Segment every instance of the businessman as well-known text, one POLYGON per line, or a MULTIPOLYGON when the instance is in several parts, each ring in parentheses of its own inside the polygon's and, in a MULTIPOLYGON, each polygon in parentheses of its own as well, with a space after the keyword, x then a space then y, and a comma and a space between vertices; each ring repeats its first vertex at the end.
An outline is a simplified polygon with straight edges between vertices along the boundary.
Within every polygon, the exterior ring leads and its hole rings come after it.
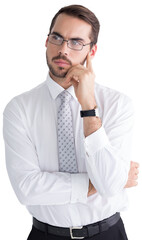
POLYGON ((133 111, 131 99, 122 93, 100 85, 95 80, 95 74, 92 65, 92 60, 95 56, 97 49, 97 42, 100 24, 93 12, 79 4, 61 8, 54 17, 51 24, 46 42, 46 57, 49 70, 46 81, 31 90, 13 98, 7 105, 4 111, 4 136, 6 152, 6 159, 7 169, 12 186, 20 202, 25 205, 33 218, 33 226, 27 240, 65 240, 69 239, 112 240, 127 239, 126 231, 119 212, 126 210, 128 202, 126 189, 137 185, 139 163, 131 162, 131 150, 133 119, 133 111))

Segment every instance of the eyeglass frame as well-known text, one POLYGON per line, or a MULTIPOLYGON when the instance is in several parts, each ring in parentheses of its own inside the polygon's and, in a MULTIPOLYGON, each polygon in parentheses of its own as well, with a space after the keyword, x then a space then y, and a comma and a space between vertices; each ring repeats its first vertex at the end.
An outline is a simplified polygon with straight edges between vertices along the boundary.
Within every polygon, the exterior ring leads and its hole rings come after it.
POLYGON ((67 47, 71 49, 72 50, 77 51, 81 51, 85 45, 86 46, 92 44, 94 44, 94 42, 89 42, 91 43, 83 44, 81 41, 82 47, 81 49, 74 49, 70 47, 69 46, 69 41, 74 39, 71 39, 67 40, 63 38, 64 37, 59 34, 55 33, 50 33, 47 35, 48 37, 52 35, 56 35, 60 37, 61 39, 62 37, 62 41, 61 44, 56 44, 52 42, 49 40, 50 43, 55 45, 60 46, 64 43, 62 42, 67 42, 67 47))

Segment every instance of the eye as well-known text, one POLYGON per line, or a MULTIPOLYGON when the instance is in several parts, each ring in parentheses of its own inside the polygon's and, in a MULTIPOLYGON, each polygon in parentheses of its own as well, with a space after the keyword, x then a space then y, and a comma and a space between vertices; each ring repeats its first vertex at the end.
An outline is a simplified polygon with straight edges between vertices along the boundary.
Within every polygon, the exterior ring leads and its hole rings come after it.
POLYGON ((56 41, 60 41, 62 38, 60 36, 56 35, 51 35, 53 40, 56 41))
POLYGON ((71 44, 74 46, 78 46, 82 45, 82 42, 78 40, 73 40, 75 39, 71 40, 71 44))

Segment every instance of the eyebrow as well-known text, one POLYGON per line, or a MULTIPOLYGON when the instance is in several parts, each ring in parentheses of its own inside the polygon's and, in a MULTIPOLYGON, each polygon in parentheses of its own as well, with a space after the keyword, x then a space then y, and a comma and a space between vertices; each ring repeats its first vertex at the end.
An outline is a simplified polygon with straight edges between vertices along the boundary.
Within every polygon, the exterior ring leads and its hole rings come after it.
MULTIPOLYGON (((78 40, 84 42, 85 42, 85 40, 81 38, 77 37, 73 37, 75 38, 71 38, 68 40, 78 40)), ((60 33, 56 32, 52 32, 51 34, 53 34, 58 35, 58 36, 63 38, 64 40, 64 38, 60 33)))

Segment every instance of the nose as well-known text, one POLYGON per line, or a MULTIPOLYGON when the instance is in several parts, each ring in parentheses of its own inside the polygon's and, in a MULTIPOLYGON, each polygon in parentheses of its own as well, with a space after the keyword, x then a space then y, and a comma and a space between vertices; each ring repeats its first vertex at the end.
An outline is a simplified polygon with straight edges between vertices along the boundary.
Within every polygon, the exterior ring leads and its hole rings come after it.
POLYGON ((66 55, 68 55, 70 50, 67 45, 67 41, 65 39, 62 44, 62 45, 59 46, 59 48, 58 53, 61 54, 68 56, 66 55))

